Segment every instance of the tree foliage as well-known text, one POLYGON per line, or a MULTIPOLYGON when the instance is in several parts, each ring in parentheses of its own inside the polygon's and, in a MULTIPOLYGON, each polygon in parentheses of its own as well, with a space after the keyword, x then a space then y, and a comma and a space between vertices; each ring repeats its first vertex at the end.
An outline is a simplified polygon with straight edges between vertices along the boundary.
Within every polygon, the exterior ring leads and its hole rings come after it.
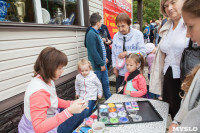
MULTIPOLYGON (((161 17, 160 10, 160 0, 143 0, 143 13, 142 17, 143 19, 143 23, 148 22, 149 24, 150 20, 155 19, 155 20, 159 19, 160 15, 161 17)), ((138 1, 134 0, 133 5, 133 22, 137 21, 138 20, 137 17, 138 19, 137 13, 138 11, 137 2, 138 1)))

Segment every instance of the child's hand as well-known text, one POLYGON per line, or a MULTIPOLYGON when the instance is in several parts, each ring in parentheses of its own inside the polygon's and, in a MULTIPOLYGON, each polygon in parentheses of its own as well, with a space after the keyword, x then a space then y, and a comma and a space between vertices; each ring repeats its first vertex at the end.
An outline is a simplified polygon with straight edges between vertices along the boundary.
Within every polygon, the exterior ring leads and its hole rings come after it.
POLYGON ((103 96, 98 96, 98 99, 101 99, 102 97, 103 96))
POLYGON ((125 92, 126 95, 131 95, 131 91, 127 90, 125 92))
POLYGON ((78 99, 79 97, 79 95, 75 95, 75 98, 78 99))

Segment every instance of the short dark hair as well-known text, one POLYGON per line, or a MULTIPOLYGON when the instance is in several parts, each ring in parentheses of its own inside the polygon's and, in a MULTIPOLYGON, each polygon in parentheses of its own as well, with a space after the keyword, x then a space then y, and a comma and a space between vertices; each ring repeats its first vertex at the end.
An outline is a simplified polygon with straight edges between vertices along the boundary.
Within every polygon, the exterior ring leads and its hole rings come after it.
POLYGON ((120 22, 124 22, 128 24, 130 27, 131 23, 131 20, 127 13, 123 12, 121 14, 120 12, 117 16, 115 21, 116 25, 120 22))
POLYGON ((48 83, 49 80, 55 78, 55 74, 56 70, 59 66, 66 66, 68 62, 67 56, 62 52, 53 47, 46 47, 46 48, 42 50, 37 59, 34 66, 34 77, 38 75, 39 74, 43 79, 45 83, 48 83))
POLYGON ((95 26, 97 22, 100 22, 102 18, 99 14, 100 13, 93 13, 90 17, 90 22, 91 26, 95 26))
POLYGON ((200 17, 200 1, 196 0, 186 0, 183 5, 182 10, 182 11, 187 12, 194 16, 195 17, 200 17))

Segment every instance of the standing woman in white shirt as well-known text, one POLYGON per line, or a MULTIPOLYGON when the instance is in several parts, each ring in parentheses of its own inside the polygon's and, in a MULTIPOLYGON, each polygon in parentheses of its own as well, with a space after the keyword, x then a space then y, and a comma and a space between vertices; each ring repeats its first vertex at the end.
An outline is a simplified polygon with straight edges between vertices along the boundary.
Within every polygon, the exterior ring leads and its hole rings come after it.
MULTIPOLYGON (((192 131, 200 132, 200 82, 200 63, 199 65, 195 67, 192 71, 190 75, 187 76, 182 85, 182 87, 185 92, 185 94, 183 98, 181 106, 172 123, 169 127, 168 133, 172 133, 174 128, 178 126, 183 127, 189 127, 194 130, 192 131)), ((187 27, 187 36, 188 38, 189 36, 194 43, 195 41, 200 48, 200 0, 188 0, 184 2, 182 9, 182 15, 185 23, 187 27)), ((179 131, 182 133, 189 132, 185 131, 179 131)))
POLYGON ((182 54, 183 51, 185 47, 187 47, 189 42, 189 38, 186 38, 186 27, 184 23, 183 19, 181 15, 181 10, 184 0, 161 0, 161 12, 162 12, 164 16, 168 16, 170 18, 166 24, 162 27, 160 31, 160 35, 162 39, 159 44, 156 54, 154 62, 152 66, 151 76, 150 83, 150 92, 163 96, 163 101, 169 103, 169 112, 171 115, 172 119, 173 119, 177 112, 180 106, 181 99, 179 96, 179 92, 181 91, 180 70, 180 62, 182 54))

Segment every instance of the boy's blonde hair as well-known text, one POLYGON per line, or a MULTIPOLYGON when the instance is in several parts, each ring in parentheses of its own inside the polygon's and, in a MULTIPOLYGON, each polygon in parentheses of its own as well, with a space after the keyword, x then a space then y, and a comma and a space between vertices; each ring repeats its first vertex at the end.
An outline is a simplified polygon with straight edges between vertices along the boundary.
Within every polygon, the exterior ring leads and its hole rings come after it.
POLYGON ((88 64, 88 65, 91 71, 92 69, 92 67, 90 61, 89 61, 86 59, 81 59, 78 63, 77 67, 80 72, 80 66, 82 66, 88 64))

